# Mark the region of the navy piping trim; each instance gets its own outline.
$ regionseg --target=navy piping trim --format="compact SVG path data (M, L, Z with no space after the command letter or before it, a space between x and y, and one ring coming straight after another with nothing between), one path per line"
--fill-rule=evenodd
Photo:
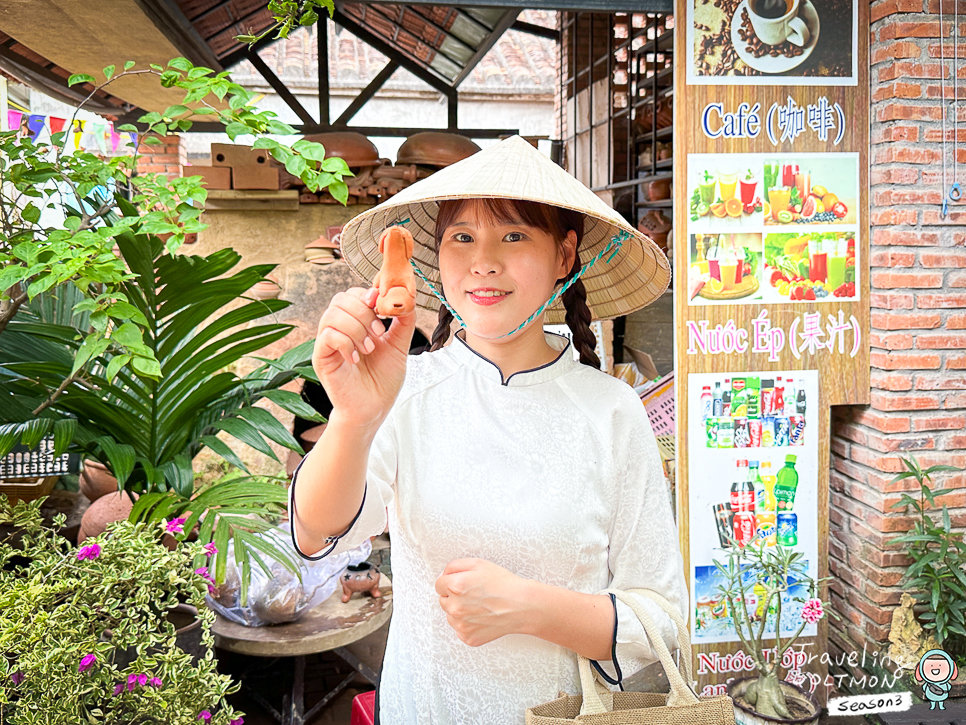
M340 541L352 528L360 517L363 510L366 498L367 488L367 481L365 485L363 499L359 509L355 516L345 531L340 535L333 537L329 537L325 540L331 544L324 552L315 556L309 556L302 552L297 543L294 531L295 527L295 517L297 516L294 491L298 472L305 460L305 456L293 472L291 487L291 494L292 508L290 526L290 530L293 547L300 556L302 558L309 561L318 561L332 553Z
M614 608L614 622L612 646L612 660L617 676L616 680L610 677L601 667L597 661L591 660L591 664L604 680L610 684L619 686L620 691L625 691L622 684L623 675L617 659L616 647L617 643L618 619L616 600L614 593L608 593Z
M474 354L494 366L497 370L501 377L501 385L508 386L509 381L516 375L533 372L540 370L553 365L560 360L564 353L565 353L571 348L571 340L565 336L554 333L546 333L565 339L567 343L560 353L554 360L535 368L515 372L508 378L504 379L502 371L496 364L470 347L459 335L459 330L453 335Z

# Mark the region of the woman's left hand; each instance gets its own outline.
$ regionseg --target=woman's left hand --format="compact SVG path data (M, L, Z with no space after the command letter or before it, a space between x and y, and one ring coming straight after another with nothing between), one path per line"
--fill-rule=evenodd
M527 602L526 591L528 581L495 564L481 559L470 558L454 560L448 563L435 585L441 606L450 625L462 641L470 646L480 646L507 634L523 632L526 621Z

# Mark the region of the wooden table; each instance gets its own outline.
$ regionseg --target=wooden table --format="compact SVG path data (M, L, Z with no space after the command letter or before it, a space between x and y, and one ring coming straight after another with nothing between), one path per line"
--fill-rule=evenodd
M374 598L365 593L355 593L348 603L343 603L341 585L331 597L292 623L259 627L245 627L217 615L213 630L216 647L240 654L266 658L294 657L294 675L291 693L284 696L281 714L258 693L247 687L250 696L283 725L303 725L311 720L360 674L372 684L376 684L378 674L345 648L379 629L390 620L392 608L392 591L390 578L380 574L381 598ZM304 710L305 656L330 651L335 653L355 670L308 711Z

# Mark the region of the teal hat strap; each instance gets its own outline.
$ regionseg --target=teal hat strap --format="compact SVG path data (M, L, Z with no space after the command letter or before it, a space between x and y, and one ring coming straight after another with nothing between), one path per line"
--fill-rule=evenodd
M611 251L610 256L605 260L609 263L621 248L624 241L630 240L631 234L625 230L621 230L612 237L604 249L596 255L587 263L570 279L545 302L542 306L514 330L494 339L499 339L514 334L528 325L548 307L554 303L564 293L598 261ZM459 323L462 328L467 326L445 298L427 278L419 268L411 256L410 262L415 271L428 287ZM401 224L405 222L397 222Z

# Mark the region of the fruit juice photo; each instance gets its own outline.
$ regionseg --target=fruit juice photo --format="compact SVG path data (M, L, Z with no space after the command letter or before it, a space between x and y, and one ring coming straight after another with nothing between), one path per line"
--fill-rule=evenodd
M735 197L737 182L737 172L727 173L719 172L718 177L719 190L722 201L727 201Z
M741 179L739 183L741 202L742 200L743 205L750 205L755 199L758 182L757 178L749 179Z
M744 259L745 257L744 248L739 248L737 255L738 255L735 276L735 284L737 285L741 283L743 275L742 273L744 265Z
M809 280L815 282L825 282L827 279L827 253L823 250L822 240L809 239Z
M795 185L798 191L798 196L803 202L807 199L811 189L810 184L810 174L807 172L804 172L795 174Z
M787 185L770 188L769 194L769 203L771 206L771 214L776 221L778 213L787 209L791 196L791 187Z
M795 186L796 176L799 171L799 165L789 164L783 166L781 180L783 186L791 188L791 187Z
M734 289L736 282L736 274L740 273L740 266L737 260L733 258L729 258L720 262L720 271L721 279L724 289Z
M836 289L845 283L846 255L834 254L827 257L827 263L828 281L833 290Z
M718 259L708 259L709 273L712 278L721 281L721 276Z
M710 181L706 180L699 181L698 188L701 202L711 205L715 199L714 189L715 191L715 179L712 177Z
M777 163L771 162L773 163L766 163L764 167L764 174L763 179L764 183L763 194L766 199L770 190L770 189L775 186L779 172L779 167Z

